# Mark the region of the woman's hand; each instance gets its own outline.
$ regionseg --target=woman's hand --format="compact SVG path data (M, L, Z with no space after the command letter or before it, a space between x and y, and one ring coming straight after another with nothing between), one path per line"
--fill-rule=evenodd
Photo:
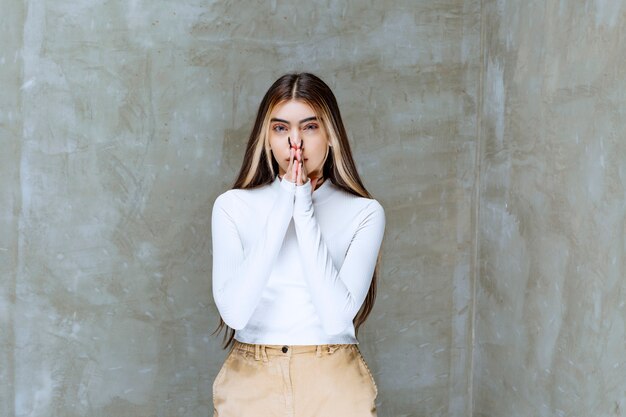
M303 185L308 179L308 175L302 156L302 147L296 149L296 156L297 160L296 163L296 179L297 185Z
M295 155L295 149L290 147L290 159L288 167L284 175L283 174L283 179L285 179L289 181L290 182L296 182L297 177L297 173L296 169L298 164L297 161L294 161Z
M284 176L288 181L293 182L300 186L305 184L309 179L308 173L304 164L303 157L303 141L300 146L296 145L292 147L290 139L288 138L290 149L290 163ZM310 178L312 187L312 193L315 189L316 183L318 182L319 178Z

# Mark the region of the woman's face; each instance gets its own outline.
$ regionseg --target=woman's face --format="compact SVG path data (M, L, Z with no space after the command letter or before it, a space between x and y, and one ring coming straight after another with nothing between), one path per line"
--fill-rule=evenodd
M279 165L279 174L282 178L289 164L289 147L288 136L293 147L303 145L303 151L302 156L309 178L319 178L322 174L322 170L328 151L328 139L324 127L311 107L303 101L293 99L277 104L270 115L270 124L269 141L272 153Z

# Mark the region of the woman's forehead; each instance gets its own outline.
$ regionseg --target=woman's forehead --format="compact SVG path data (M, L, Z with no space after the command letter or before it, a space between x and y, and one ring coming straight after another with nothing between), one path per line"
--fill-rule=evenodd
M301 100L295 99L291 99L277 104L272 110L271 115L272 118L279 118L291 121L295 120L298 121L307 118L316 116L315 110L307 103Z

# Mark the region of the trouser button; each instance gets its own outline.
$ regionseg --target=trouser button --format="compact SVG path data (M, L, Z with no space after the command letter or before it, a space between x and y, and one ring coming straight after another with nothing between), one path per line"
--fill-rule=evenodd
M282 352L285 353L288 351L288 346L283 346L282 348Z

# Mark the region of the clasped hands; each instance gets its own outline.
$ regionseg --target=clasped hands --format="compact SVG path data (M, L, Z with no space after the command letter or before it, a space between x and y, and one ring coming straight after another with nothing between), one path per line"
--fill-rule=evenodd
M290 141L290 138L288 138L290 149L290 155L289 164L283 178L300 186L305 184L307 180L311 179L312 193L314 189L319 178L309 178L303 159L303 139L299 145Z

